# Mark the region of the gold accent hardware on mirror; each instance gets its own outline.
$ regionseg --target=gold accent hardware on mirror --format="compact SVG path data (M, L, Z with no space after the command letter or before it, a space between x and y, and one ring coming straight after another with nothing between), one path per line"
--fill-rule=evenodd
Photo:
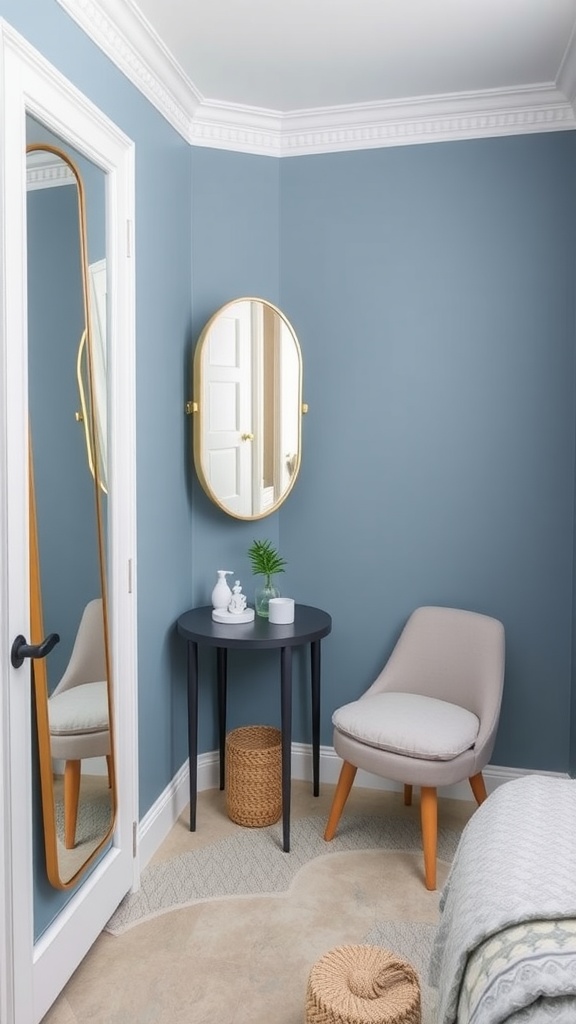
M193 401L187 404L187 412L200 411L192 424L194 462L198 478L205 492L218 508L236 519L257 520L271 514L283 504L297 479L301 460L302 378L302 356L296 333L284 314L270 302L256 297L243 297L227 303L214 313L201 332L194 354L193 367Z
M302 414L305 415L307 414L309 410L309 406L307 403L303 403L302 406Z
M186 414L189 415L198 412L198 403L194 401L189 401L186 403L185 410Z
M86 345L87 333L85 329L82 333L78 349L76 366L77 382L81 406L81 411L76 413L76 421L84 424L85 439L89 469L94 479L96 478L95 459L94 453L97 447L97 439L94 429L94 423L96 416L96 411L93 419L91 415L92 407L88 411L86 392L93 393L89 382L90 372L88 365L88 359ZM99 483L105 494L107 490L103 477L104 473L102 466L99 466ZM86 383L83 377L86 376Z
M105 333L96 335L103 351L96 352L90 276L95 264L89 267L84 182L76 164L63 149L48 143L34 143L26 147L28 161L66 168L66 187L30 191L27 206L28 252L37 256L34 275L28 276L29 454L30 632L32 645L41 644L44 622L57 624L61 644L46 660L33 656L32 666L46 874L53 887L64 890L74 887L112 837L117 811L114 753L114 725L106 579L105 523L106 479L106 406L98 402L98 383L105 388ZM42 269L50 256L44 218L58 210L59 248L68 242L66 272L54 277L50 305L67 316L52 322L49 309L42 307L41 322L29 312L37 312ZM66 482L63 494L43 470L49 444L54 458L62 456L57 445L63 445ZM83 425L89 470L69 414L59 415L78 397L73 395L75 362L80 403L74 419ZM58 390L44 386L45 363L48 357ZM87 725L79 732L78 714Z

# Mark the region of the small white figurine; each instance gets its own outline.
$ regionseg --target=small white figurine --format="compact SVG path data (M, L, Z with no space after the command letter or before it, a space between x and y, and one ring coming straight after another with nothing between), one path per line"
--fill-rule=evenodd
M236 580L233 589L228 588L230 596L225 606L219 607L214 607L212 611L212 618L215 622L235 626L248 623L253 621L255 616L255 610L247 606L247 599L242 591L242 587L239 580ZM224 575L224 584L227 586ZM219 582L223 581L221 577Z
M247 603L247 598L242 592L242 588L239 580L236 580L234 585L231 599L228 608L228 612L232 614L240 614L245 611Z

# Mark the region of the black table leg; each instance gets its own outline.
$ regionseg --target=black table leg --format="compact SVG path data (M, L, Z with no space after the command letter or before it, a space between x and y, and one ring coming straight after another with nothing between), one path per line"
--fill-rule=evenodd
M227 678L227 649L223 648L217 648L217 676L218 700L219 755L220 767L220 790L224 790L225 786L225 756L226 734Z
M312 703L312 738L313 760L313 796L319 796L320 738L320 667L321 663L320 652L320 641L312 641L311 646L311 681Z
M198 646L196 642L189 641L187 647L188 705L188 728L189 762L190 806L190 831L196 831L197 778L197 729L198 707Z
M292 724L292 647L283 647L280 652L281 658L281 720L282 742L282 804L283 826L283 852L290 852L290 808L291 786L291 746Z

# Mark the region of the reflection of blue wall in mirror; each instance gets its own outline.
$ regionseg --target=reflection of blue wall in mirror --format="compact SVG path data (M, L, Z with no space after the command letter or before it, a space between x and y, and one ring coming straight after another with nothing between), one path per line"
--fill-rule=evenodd
M47 661L49 685L53 689L66 666L82 611L86 603L100 592L97 556L93 482L87 464L83 428L74 420L79 404L76 377L76 357L84 322L79 256L77 201L75 187L67 186L28 191L29 391L45 633L57 631L62 639Z
M83 607L100 589L97 559L93 483L88 469L83 430L73 417L79 405L76 377L76 355L84 318L81 299L76 195L71 185L29 192L29 290L30 411L35 453L37 500L43 514L38 517L46 632L57 629L62 638L47 662L49 686L53 689L66 666ZM66 151L78 166L85 189L89 262L105 257L105 174L32 119L27 118L27 142L48 142ZM56 893L46 880L39 790L34 786L33 798L34 842L34 934L39 937L72 893ZM47 401L63 415L45 422ZM38 770L35 756L33 767L35 779Z
M47 143L62 149L77 165L84 185L87 225L88 249L88 261L92 263L104 258L106 254L105 233L105 173L76 151L73 147L63 141L29 115L26 119L26 135L27 143Z
M31 413L35 456L37 499L43 514L38 516L45 632L59 632L61 640L48 659L48 680L51 689L65 670L84 604L99 592L96 555L93 488L87 466L83 431L73 417L80 404L76 379L76 357L83 324L78 238L78 215L75 188L68 185L28 191L29 241L29 338ZM29 115L26 123L27 142L48 143L61 149L74 161L83 179L86 211L89 263L106 257L105 173ZM60 503L65 496L67 515L61 515ZM57 418L47 416L48 408L58 412ZM72 482L75 496L72 507Z
M78 224L76 198L72 187L67 186L28 192L28 214L30 238L28 265L29 283L29 380L31 425L34 438L37 500L45 512L39 525L45 612L45 632L56 630L63 637L47 661L49 687L54 687L66 666L84 604L100 589L96 554L93 482L88 469L83 429L73 418L79 404L76 377L76 355L83 321L78 256ZM26 118L27 143L48 143L65 151L77 165L84 184L89 264L106 257L105 215L105 173L30 116ZM34 934L37 940L75 891L56 892L46 879L43 834L39 787L33 786ZM63 417L40 429L43 405L49 396L46 385L50 380L54 408L63 411ZM54 530L65 522L72 527L54 543ZM33 778L38 778L36 738L33 730ZM65 504L72 480L76 481L74 504ZM64 362L66 372L55 372ZM60 288L67 290L55 302ZM52 314L58 316L58 323L52 322Z

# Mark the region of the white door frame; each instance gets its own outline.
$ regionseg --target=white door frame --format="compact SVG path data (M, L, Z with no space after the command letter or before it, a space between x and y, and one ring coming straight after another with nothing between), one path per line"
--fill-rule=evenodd
M136 650L136 554L134 260L130 251L134 220L134 144L9 25L0 18L0 151L4 158L0 168L0 524L0 908L0 1021L12 1024L35 1024L41 1019L125 893L138 879L132 852L133 823L137 821ZM109 452L109 603L118 745L116 752L119 814L112 847L35 946L33 940L32 832L31 809L31 695L29 663L15 671L10 664L10 647L16 634L29 635L27 429L27 328L25 182L25 116L29 112L106 172L106 233L110 288L110 336L122 343L110 345L109 396L110 436L114 441Z

